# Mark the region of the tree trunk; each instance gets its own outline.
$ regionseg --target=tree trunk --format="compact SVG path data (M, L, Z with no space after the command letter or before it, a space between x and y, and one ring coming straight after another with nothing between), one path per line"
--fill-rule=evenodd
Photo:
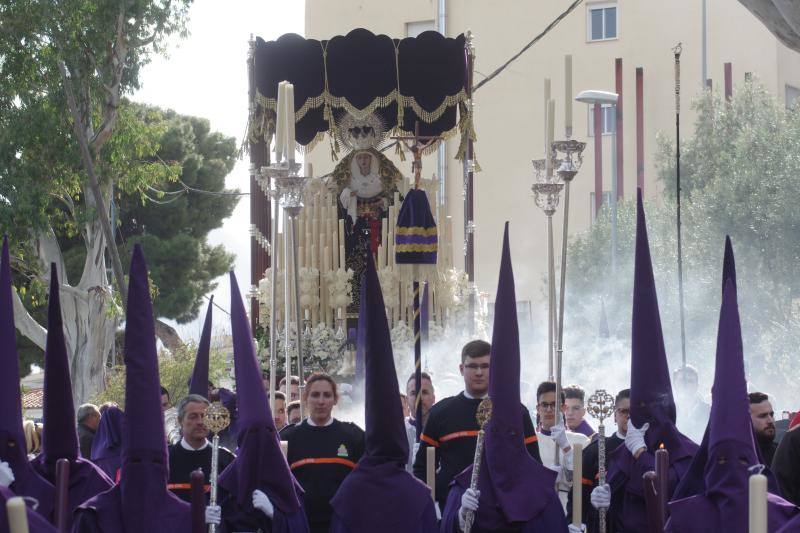
M50 233L36 236L39 263L49 279L49 264L54 261L59 267L60 294L65 340L69 360L74 402L76 406L89 400L105 387L105 365L114 357L114 340L117 323L116 313L110 312L113 304L111 288L108 281L104 256L105 244L99 221L88 222L84 231L87 254L80 282L75 286L69 286L63 266L63 258L54 236ZM15 324L20 333L31 340L40 347L44 349L46 330L34 320L24 307L15 292L14 303Z
M158 319L155 320L155 330L157 338L162 341L164 347L172 352L174 352L184 344L178 333L173 327Z

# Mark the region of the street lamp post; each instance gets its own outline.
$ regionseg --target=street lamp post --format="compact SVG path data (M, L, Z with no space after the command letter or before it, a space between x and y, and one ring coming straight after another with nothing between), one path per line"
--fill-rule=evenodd
M617 265L617 165L616 150L612 148L611 205L611 258L612 272L616 272ZM618 99L618 94L612 92L596 90L586 90L579 93L574 100L591 105L598 104L604 104L611 105L613 111L615 111ZM616 145L616 122L612 135L612 145ZM616 117L616 112L612 114Z

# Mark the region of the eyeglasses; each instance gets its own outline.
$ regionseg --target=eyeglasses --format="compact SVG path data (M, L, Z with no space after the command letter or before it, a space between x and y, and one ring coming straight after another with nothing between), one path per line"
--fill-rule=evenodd
M483 370L484 371L488 370L490 368L490 364L488 363L479 364L475 363L470 363L463 366L471 371Z
M546 411L555 410L556 406L556 402L540 402L538 405L541 409Z

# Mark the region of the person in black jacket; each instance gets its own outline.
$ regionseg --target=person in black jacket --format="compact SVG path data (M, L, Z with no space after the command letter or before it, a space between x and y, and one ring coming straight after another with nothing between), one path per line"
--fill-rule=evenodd
M328 533L333 510L330 502L344 479L355 467L364 452L365 432L354 423L340 421L332 417L332 410L338 400L337 384L328 374L316 373L307 380L303 398L308 410L307 418L296 424L288 426L280 432L280 439L287 441L287 458L291 471L304 490L304 505L311 533Z
M81 456L87 459L90 459L92 445L101 417L101 413L96 405L90 403L86 403L79 406L76 413L78 422L77 431L79 439L79 444Z
M772 470L778 482L782 497L796 505L800 506L800 426L795 426L788 430L777 449L772 464Z
M457 395L446 398L435 404L431 408L421 436L413 467L414 476L424 481L426 474L427 448L432 447L436 448L436 498L441 510L446 503L451 481L462 470L473 463L479 427L476 417L478 405L488 394L489 379L490 343L480 340L474 340L467 343L462 350L460 370L465 382L465 390ZM525 444L531 456L540 462L536 433L528 410L522 405L524 436Z
M208 440L209 431L204 424L204 414L210 403L203 397L196 394L189 394L180 401L178 407L178 419L181 429L181 441L168 446L169 470L168 489L186 502L191 502L191 473L200 468L205 476L205 484L207 489L210 481L212 454L212 448ZM220 447L218 454L218 473L222 473L225 468L233 461L234 455L224 447Z

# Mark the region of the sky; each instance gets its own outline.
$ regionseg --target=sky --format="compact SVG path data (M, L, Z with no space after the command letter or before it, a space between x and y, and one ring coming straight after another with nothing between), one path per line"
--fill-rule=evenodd
M247 53L250 34L272 41L284 33L304 33L304 1L296 0L280 2L272 0L195 0L191 8L188 28L190 35L185 39L174 38L168 49L168 57L156 57L144 68L141 76L142 86L131 98L136 101L172 109L182 114L208 118L212 130L234 137L240 143L246 128L248 107L247 94ZM211 232L208 238L210 245L223 244L228 251L236 255L235 272L242 291L248 291L250 278L249 200L243 196L233 214L220 228ZM245 155L226 179L226 187L249 191L249 158ZM189 324L179 325L171 322L185 341L199 339L205 309L204 305L198 318ZM230 307L230 291L227 275L217 279L218 286L214 293L216 303L227 311ZM229 322L221 312L215 312L214 334L230 331Z

